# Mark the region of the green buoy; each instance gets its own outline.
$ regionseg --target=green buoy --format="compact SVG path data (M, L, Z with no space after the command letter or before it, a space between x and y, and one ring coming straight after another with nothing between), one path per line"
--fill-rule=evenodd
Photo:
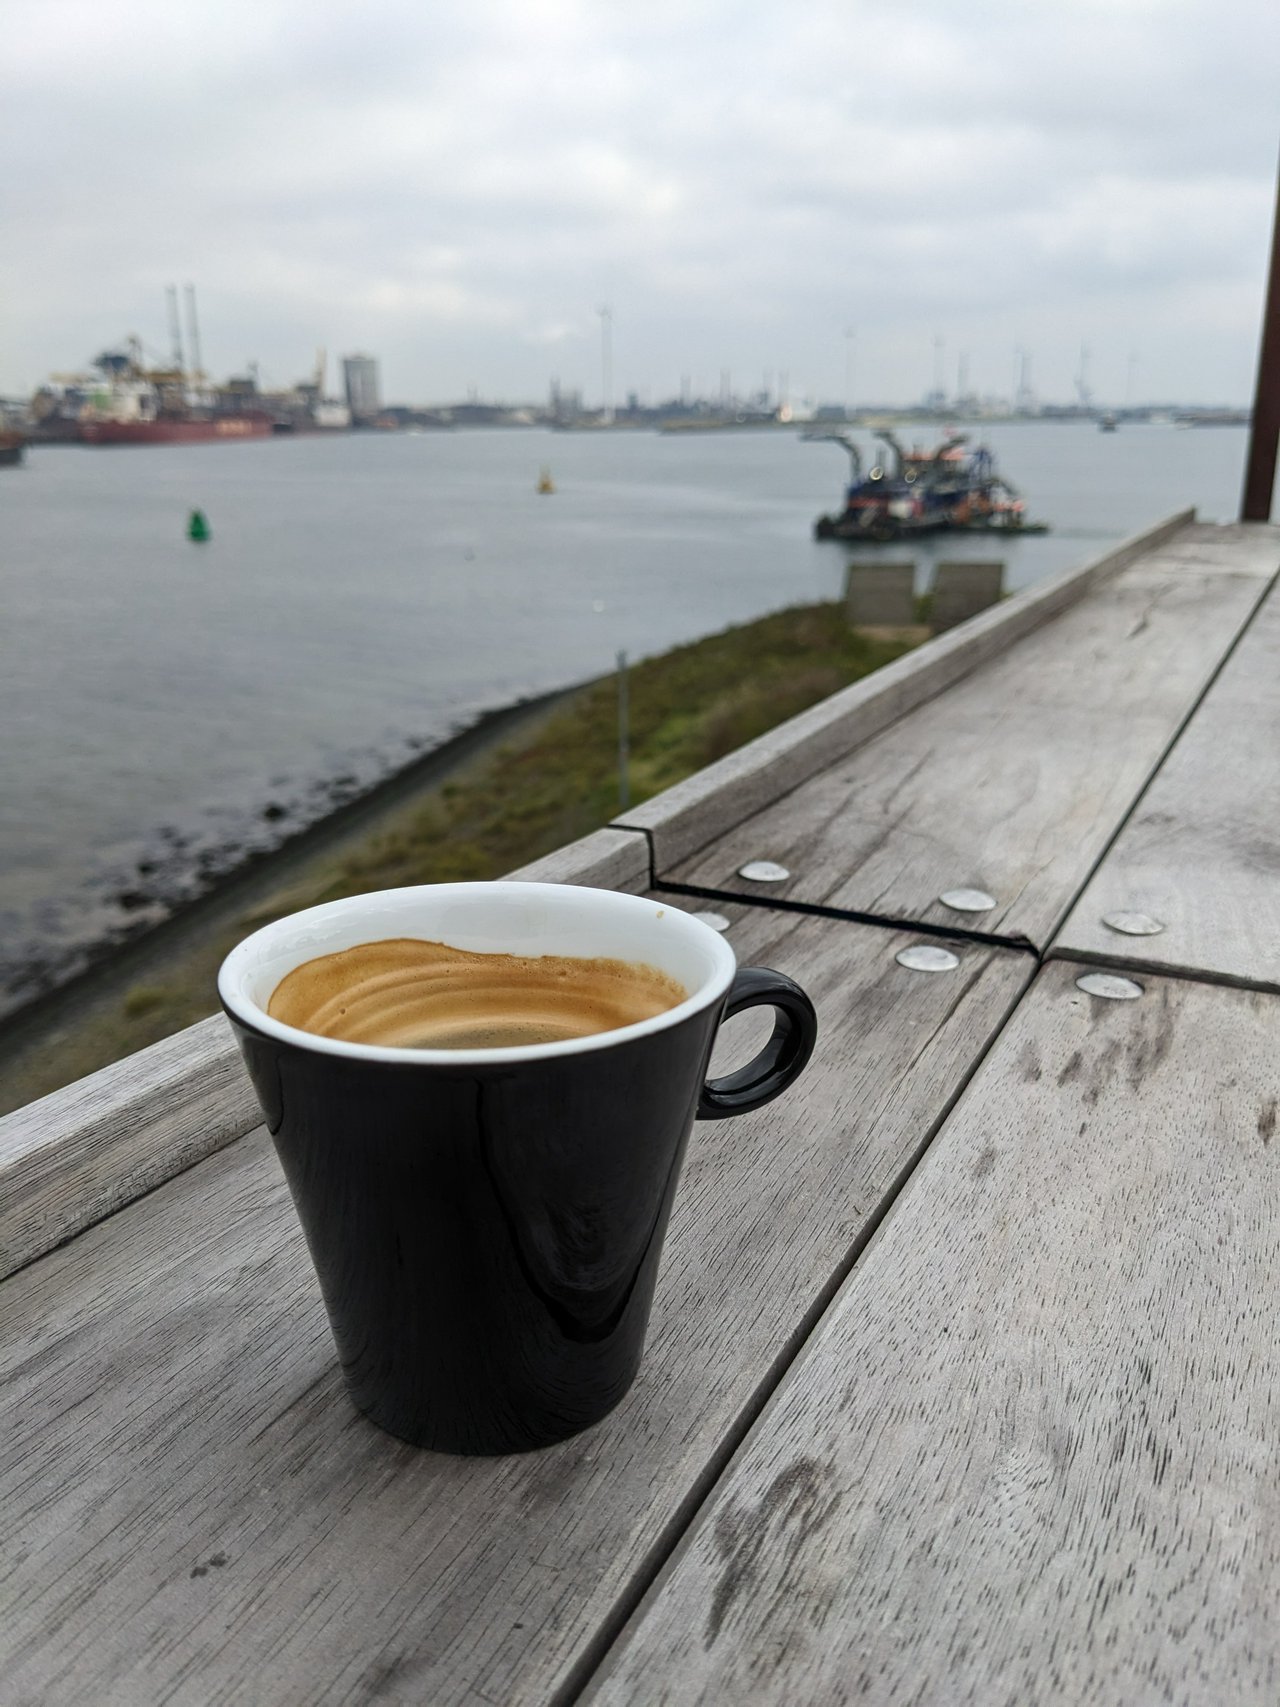
M196 542L205 542L211 537L211 531L206 517L203 511L197 508L191 511L188 522L187 531L189 539Z

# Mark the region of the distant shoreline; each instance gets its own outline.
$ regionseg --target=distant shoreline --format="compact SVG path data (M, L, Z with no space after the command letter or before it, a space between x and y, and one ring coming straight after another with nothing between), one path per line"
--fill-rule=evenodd
M269 849L248 851L245 858L191 899L174 903L166 916L126 937L106 937L85 945L86 964L0 1014L0 1059L27 1035L57 1023L61 1014L94 995L104 983L126 981L165 953L193 926L203 928L219 913L237 910L252 902L256 891L278 888L292 868L374 828L374 821L424 790L447 779L449 774L556 707L587 684L580 683L484 712L459 733L403 765L347 801L334 806Z
M508 413L496 408L491 418L428 419L428 412L399 424L280 431L265 435L252 442L277 443L308 439L388 439L419 435L475 431L632 436L644 432L669 437L753 433L801 434L814 431L874 431L877 427L910 425L942 431L952 426L979 430L1007 425L1096 427L1104 414L1114 415L1120 427L1249 428L1251 420L1249 408L1232 405L1194 406L1176 405L1127 406L1109 410L1098 407L1048 406L1043 413L989 412L968 408L937 410L888 405L859 408L850 416L815 416L781 420L768 416L622 416L608 423L586 416L580 419L524 418L524 406L513 405ZM20 427L27 448L103 449L61 432L31 424ZM174 448L138 445L124 448Z

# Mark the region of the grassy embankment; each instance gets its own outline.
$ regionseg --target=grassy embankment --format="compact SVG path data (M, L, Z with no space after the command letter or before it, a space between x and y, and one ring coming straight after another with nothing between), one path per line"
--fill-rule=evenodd
M361 836L342 852L319 856L266 897L180 946L142 981L102 993L6 1064L3 1108L17 1106L206 1016L215 1009L214 981L219 960L246 932L273 917L346 894L412 883L494 878L594 830L617 815L616 686L610 677L581 689L549 716L532 719L528 728L398 810L376 833ZM875 637L850 629L838 604L797 607L730 630L635 665L629 677L632 800L637 804L908 650L911 640Z

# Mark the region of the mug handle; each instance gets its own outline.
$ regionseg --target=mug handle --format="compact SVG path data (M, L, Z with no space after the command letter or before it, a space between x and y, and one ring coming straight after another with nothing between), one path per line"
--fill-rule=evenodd
M753 1060L729 1075L704 1083L696 1116L701 1119L721 1119L758 1108L785 1090L798 1076L809 1059L817 1039L817 1022L814 1007L806 993L787 976L766 968L748 967L738 970L725 1002L721 1022L748 1008L771 1005L775 1010L775 1024L771 1037Z

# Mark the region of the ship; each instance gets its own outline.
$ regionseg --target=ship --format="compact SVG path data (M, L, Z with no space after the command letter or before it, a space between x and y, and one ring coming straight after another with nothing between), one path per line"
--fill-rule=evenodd
M33 399L33 414L44 435L96 446L220 442L270 436L275 428L272 415L234 389L209 386L202 373L189 373L177 364L163 367L145 363L140 342L131 337L123 349L107 350L95 359L90 373L58 376Z
M5 429L0 431L0 467L15 466L21 462L24 453L26 440L23 433Z
M32 398L33 438L105 446L231 442L269 436L292 425L259 394L256 377L234 379L221 386L211 384L201 367L194 287L187 287L188 333L185 351L179 318L176 286L168 286L172 354L167 361L148 361L136 334L96 357L87 372L54 375Z
M323 394L324 353L320 353L316 379L302 382L286 392L261 392L253 372L216 387L178 367L147 367L134 340L125 349L103 352L85 373L55 375L31 400L33 439L105 446L235 441L281 434L329 432L350 429L351 417L347 404Z
M158 417L151 419L105 418L81 419L78 442L93 445L114 445L167 444L238 440L268 436L275 430L271 417L264 414L252 416L246 415L174 418Z
M985 446L970 447L967 435L952 431L934 449L905 449L889 428L879 428L874 435L885 447L885 456L864 470L862 450L846 433L808 432L806 440L839 443L850 456L851 474L840 513L820 516L813 526L816 539L879 543L941 531L1035 534L1048 532L1047 523L1028 521L1024 502L1010 482L998 472L993 453Z

